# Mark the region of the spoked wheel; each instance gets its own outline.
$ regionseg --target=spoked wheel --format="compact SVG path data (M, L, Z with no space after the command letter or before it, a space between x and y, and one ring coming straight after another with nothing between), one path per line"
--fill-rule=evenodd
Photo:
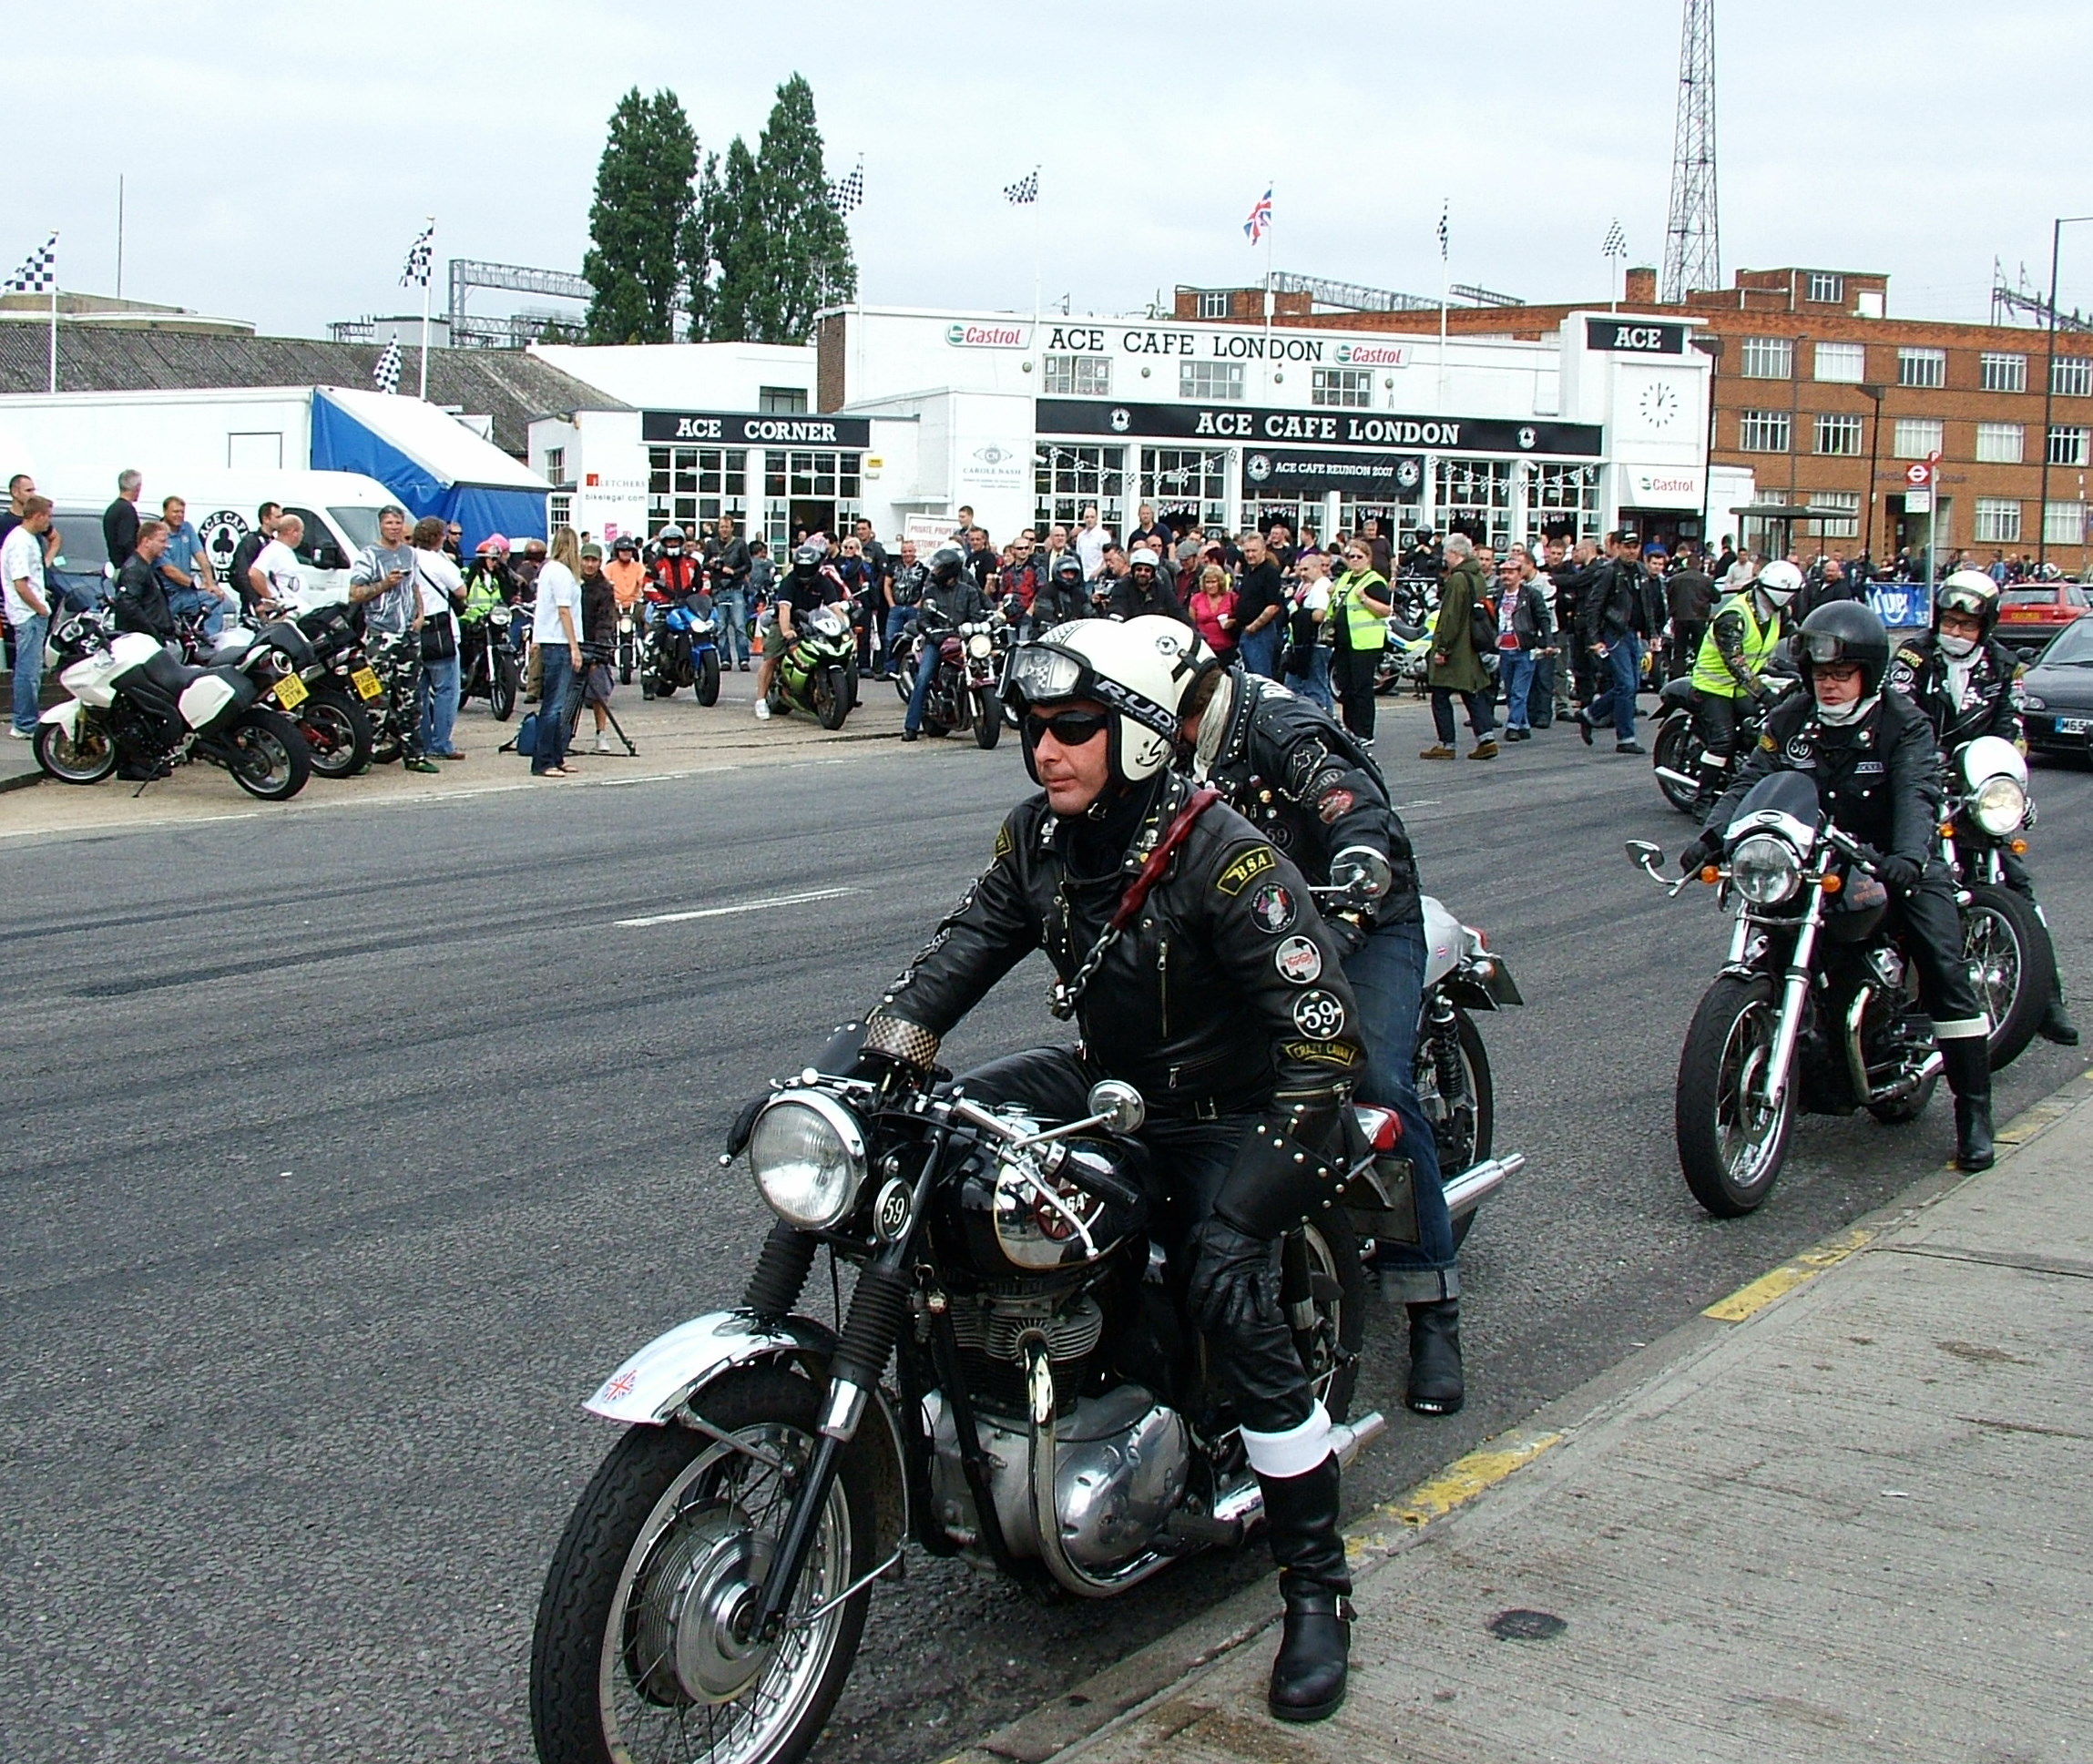
M274 801L289 800L302 790L311 772L311 753L295 724L281 713L257 709L247 711L233 726L228 737L236 753L227 766L240 787L257 799Z
M33 743L35 756L43 771L62 782L89 786L106 780L115 770L118 760L114 740L107 726L82 716L77 734L57 724L39 723Z
M611 1452L576 1508L547 1575L534 1636L529 1702L537 1756L546 1764L795 1764L811 1751L849 1674L863 1631L870 1587L842 1595L875 1566L875 1518L869 1475L858 1447L844 1453L781 1635L768 1641L750 1632L758 1594L817 1437L819 1391L808 1379L766 1368L737 1373L699 1393L694 1406L737 1446L679 1426L632 1428Z
M1428 1027L1417 1048L1416 1073L1420 1097L1437 1095L1442 1109L1434 1123L1434 1141L1443 1184L1490 1156L1494 1138L1494 1084L1486 1046L1472 1019L1459 1006L1454 1006L1451 1026ZM1452 1219L1454 1245L1460 1248L1473 1226L1475 1212Z
M2053 949L2046 928L2024 897L1996 884L1978 883L1969 888L1970 902L1960 911L1965 951L1978 996L1992 1020L1988 1062L1995 1072L2012 1063L2030 1044L2047 1012L2055 968Z
M1332 1420L1347 1420L1354 1392L1365 1323L1367 1281L1360 1249L1349 1221L1334 1211L1328 1218L1303 1226L1286 1239L1281 1257L1281 1303L1305 1371Z
M1761 976L1748 980L1725 975L1716 981L1700 1001L1685 1042L1675 1086L1675 1134L1682 1171L1695 1199L1715 1218L1736 1218L1751 1213L1765 1201L1782 1170L1793 1113L1792 1090L1784 1088L1777 1108L1765 1102L1778 1025L1771 982Z

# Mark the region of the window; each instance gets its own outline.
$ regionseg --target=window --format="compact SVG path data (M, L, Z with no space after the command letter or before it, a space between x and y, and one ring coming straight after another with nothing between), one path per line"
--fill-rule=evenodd
M791 543L795 523L791 507L795 502L833 503L833 533L847 532L861 511L862 486L860 453L823 450L771 450L762 454L763 505L763 535L776 553ZM700 518L713 518L700 500Z
M806 413L810 407L806 389L763 386L759 389L758 412L764 414L794 414Z
M1599 474L1598 467L1535 462L1526 483L1527 530L1536 545L1549 534L1574 538L1598 535L1599 523L1598 495Z
M1986 351L1980 357L1981 389L1988 392L2018 393L2026 392L2027 358L2025 354Z
M565 481L565 447L547 449L545 454L545 475L548 482L556 484Z
M1945 350L1905 347L1898 350L1898 383L1904 387L1934 389L1945 386L1946 358Z
M1814 418L1815 438L1815 452L1820 454L1857 455L1862 452L1863 419L1859 414L1819 414Z
M1814 377L1820 382L1859 383L1865 378L1865 344L1819 342L1814 347Z
M1198 317L1202 320L1224 320L1230 316L1230 298L1227 291L1201 291L1198 297Z
M1101 355L1048 355L1044 358L1043 389L1047 395L1109 397L1111 358Z
M1745 338L1742 342L1740 372L1745 378L1785 379L1792 376L1792 342L1785 338Z
M562 493L555 493L548 497L548 520L549 529L554 532L571 525L571 495Z
M1838 274L1812 271L1808 276L1805 298L1811 302L1837 304L1843 299L1843 277Z
M747 450L659 446L648 448L649 473L647 529L650 536L669 524L680 525L689 533L726 514L742 523L747 507Z
M2080 358L2058 358L2052 363L2051 388L2053 394L2060 396L2093 396L2093 359Z
M1312 370L1312 403L1315 405L1366 409L1372 405L1372 370L1339 368Z
M1512 460L1441 458L1434 461L1435 506L1442 529L1465 531L1479 544L1486 544L1501 550L1510 544Z
M1943 449L1943 424L1940 420L1900 418L1894 423L1893 452L1894 458L1923 459Z
M1125 446L1078 444L1041 441L1036 450L1036 526L1042 535L1056 522L1075 530L1086 505L1098 505L1102 525L1118 536L1124 533Z
M2043 542L2047 545L2081 546L2085 544L2087 505L2081 501L2050 502L2045 507Z
M2047 463L2053 465L2083 466L2088 464L2088 437L2093 432L2083 426L2051 425L2047 432Z
M1976 459L1980 463L2022 463L2024 450L2024 426L2018 423L1980 423L1976 430Z
M1853 511L1851 518L1826 518L1815 523L1820 538L1857 538L1860 534L1860 492L1813 491L1803 494L1799 499L1812 508Z
M1788 452L1791 445L1791 414L1786 411L1746 410L1740 413L1739 447L1741 451L1770 453Z
M1975 537L1978 542L2012 543L2021 540L2022 505L2016 499L1979 496L1976 503Z
M1206 362L1185 359L1180 363L1179 396L1204 402L1240 401L1245 397L1244 369L1241 363Z
M1161 517L1187 514L1206 528L1224 526L1228 521L1227 502L1229 451L1145 446L1140 450L1139 500L1153 504Z

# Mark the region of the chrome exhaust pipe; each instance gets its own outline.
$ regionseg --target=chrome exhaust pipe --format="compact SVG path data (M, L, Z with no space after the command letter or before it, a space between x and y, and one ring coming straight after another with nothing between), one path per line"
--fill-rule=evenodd
M1526 1160L1524 1154L1513 1153L1475 1163L1445 1183L1444 1192L1450 1215L1457 1218L1471 1213L1510 1177L1522 1170Z
M1222 1492L1216 1501L1207 1524L1232 1532L1237 1540L1263 1522L1264 1507L1262 1489L1253 1473L1237 1485ZM1342 1469L1349 1469L1363 1449L1387 1431L1386 1418L1377 1410L1351 1422L1333 1424L1328 1440Z
M1669 767L1657 766L1652 769L1659 778L1684 787L1696 789L1700 787L1700 781L1699 778L1688 775Z
M1386 1418L1377 1410L1351 1422L1332 1424L1329 1443L1339 1460L1341 1469L1349 1469L1363 1449L1382 1435L1387 1429Z

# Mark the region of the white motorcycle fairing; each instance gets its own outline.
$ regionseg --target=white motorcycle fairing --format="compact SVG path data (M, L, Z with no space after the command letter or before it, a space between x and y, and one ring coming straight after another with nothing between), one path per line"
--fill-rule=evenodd
M53 706L42 712L38 719L40 724L46 724L64 729L69 739L77 741L79 733L79 720L87 707L80 698L73 698Z
M185 723L193 730L200 730L210 725L239 696L232 683L214 674L206 674L191 682L183 689L178 701Z
M150 662L160 651L160 643L144 633L128 632L117 635L107 648L87 655L63 669L60 682L87 705L97 709L108 709L115 701L115 683L126 675Z

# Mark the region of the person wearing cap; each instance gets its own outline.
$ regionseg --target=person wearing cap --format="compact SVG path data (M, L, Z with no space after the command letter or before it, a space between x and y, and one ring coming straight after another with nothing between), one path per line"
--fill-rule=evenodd
M603 547L594 541L582 546L579 552L579 581L585 662L581 696L593 713L596 737L594 751L605 755L616 751L609 732L607 706L615 690L615 676L607 659L615 650L618 603L615 587L606 573Z
M1605 668L1604 687L1576 718L1585 744L1592 745L1594 729L1610 717L1615 727L1617 754L1638 755L1645 750L1636 739L1635 723L1643 651L1639 628L1646 621L1639 534L1628 529L1614 534L1612 560L1598 572L1580 601L1580 638L1586 651Z
M1128 556L1127 574L1113 584L1108 601L1108 616L1122 620L1146 615L1161 615L1189 624L1189 616L1166 581L1161 577L1159 555L1148 546L1138 546Z

